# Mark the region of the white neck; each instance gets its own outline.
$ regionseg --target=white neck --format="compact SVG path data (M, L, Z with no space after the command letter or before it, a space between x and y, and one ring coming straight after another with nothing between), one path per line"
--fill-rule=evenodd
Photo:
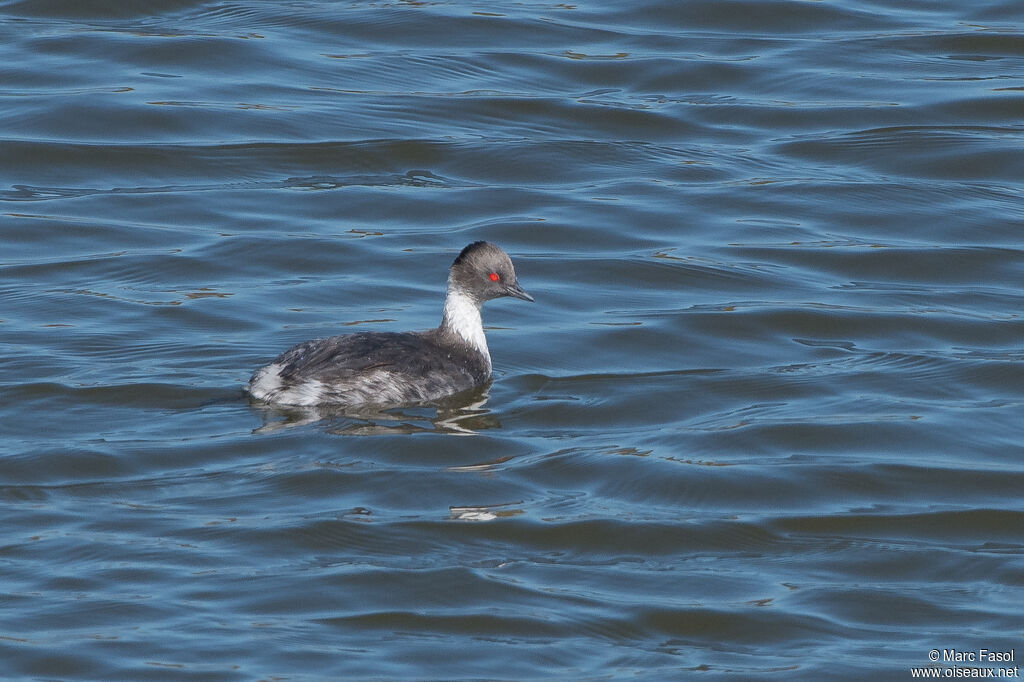
M489 352L483 328L479 305L469 296L454 288L450 287L445 301L442 326L459 336L468 344L483 355L487 361L488 369L491 364Z

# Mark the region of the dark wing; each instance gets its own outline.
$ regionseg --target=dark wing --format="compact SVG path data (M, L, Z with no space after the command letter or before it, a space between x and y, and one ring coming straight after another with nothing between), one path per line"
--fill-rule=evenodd
M468 356L459 349L439 345L431 333L416 333L362 332L309 341L295 346L273 361L283 366L279 373L283 380L299 382L306 378L329 382L343 382L375 370L381 370L409 377L423 377L441 374L454 378L463 377L472 385L486 379Z

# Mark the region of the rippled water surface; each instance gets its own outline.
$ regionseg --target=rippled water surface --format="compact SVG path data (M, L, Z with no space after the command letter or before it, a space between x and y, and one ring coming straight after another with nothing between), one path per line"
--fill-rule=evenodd
M930 665L929 651L1024 650L1024 4L1014 1L405 2L0 0L0 652L4 675L34 679L484 678L911 679L911 667ZM297 341L354 330L422 329L438 324L447 267L462 245L483 238L504 246L536 304L500 299L483 310L496 371L493 386L459 401L374 414L295 414L248 402L240 388L254 369Z

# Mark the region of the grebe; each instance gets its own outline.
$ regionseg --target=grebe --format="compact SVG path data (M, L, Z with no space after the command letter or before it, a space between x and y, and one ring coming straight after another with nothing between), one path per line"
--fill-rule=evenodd
M299 406L332 405L344 406L404 404L436 400L485 383L491 378L492 365L479 310L485 301L506 296L531 301L535 300L520 287L510 258L501 248L484 240L465 246L450 268L442 321L438 328L420 332L361 332L308 341L294 346L254 373L246 388L254 398L274 404Z

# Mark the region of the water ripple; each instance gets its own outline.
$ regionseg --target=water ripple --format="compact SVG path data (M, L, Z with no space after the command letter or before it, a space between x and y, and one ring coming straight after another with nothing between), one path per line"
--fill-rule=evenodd
M0 631L0 656L9 675L30 678L534 678L543 677L890 678L926 664L929 649L1013 649L1020 620L1022 535L1022 321L1020 7L1000 0L956 7L737 1L578 4L353 3L178 0L163 4L8 0L0 10L0 177L1 511L0 547L9 615ZM254 369L299 340L358 330L428 329L440 320L447 266L465 244L483 238L506 247L535 305L490 301L483 313L496 376L489 386L435 405L373 410L277 409L249 401L240 389Z

